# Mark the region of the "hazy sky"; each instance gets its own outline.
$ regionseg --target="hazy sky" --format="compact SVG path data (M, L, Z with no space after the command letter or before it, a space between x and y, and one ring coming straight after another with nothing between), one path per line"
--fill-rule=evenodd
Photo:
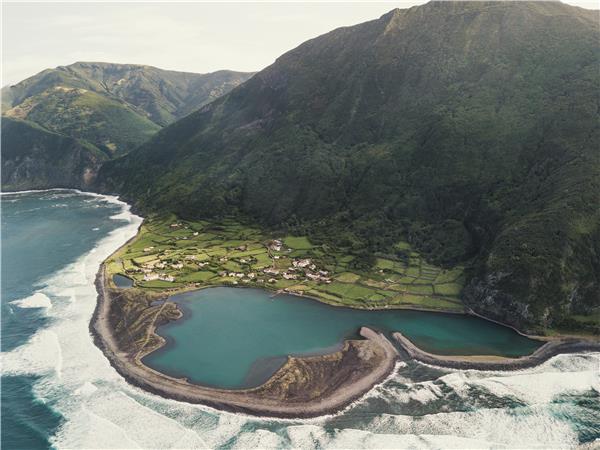
M280 55L309 39L341 26L350 25L376 18L396 7L409 7L426 1L406 1L355 3L348 2L328 3L174 3L90 3L77 2L67 3L44 3L3 2L2 29L2 85L13 84L46 68L69 64L78 61L97 61L146 64L162 68L203 73L223 69L246 71L257 71L269 65ZM573 0L566 3L597 9L597 0Z

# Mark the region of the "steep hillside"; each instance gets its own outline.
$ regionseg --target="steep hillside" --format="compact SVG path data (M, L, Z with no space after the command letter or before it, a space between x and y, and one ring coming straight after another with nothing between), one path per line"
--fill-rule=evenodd
M101 164L107 160L107 155L92 145L60 134L51 132L33 123L4 117L1 124L2 146L2 168L1 173L3 190L42 189L64 187L88 189L94 179Z
M61 86L56 86L36 95L27 98L18 105L6 111L4 116L24 120L38 124L48 130L91 143L101 149L109 156L125 153L141 144L148 139L161 128L144 116L136 112L122 102L82 88L72 88Z
M122 193L145 212L170 210L184 217L211 217L230 214L249 216L267 225L308 231L314 239L324 239L349 249L370 263L373 251L392 253L393 244L403 235L433 262L450 266L459 262L471 264L471 282L463 297L473 309L523 327L568 325L576 315L598 310L600 262L598 194L600 176L598 95L600 58L598 13L554 2L432 2L422 6L393 11L372 22L339 29L309 41L280 57L276 62L227 95L165 129L136 151L102 167L98 188Z
M223 70L212 73L204 74L171 71L143 65L105 63L97 62L79 62L74 64L45 71L17 85L11 95L18 99L40 89L35 85L65 85L84 88L106 96L119 99L145 116L158 125L164 126L212 101L248 79L254 74Z
M203 74L169 71L147 66L122 64L78 62L74 64L46 70L13 86L2 88L2 103L3 115L35 122L53 131L60 132L72 137L84 139L110 153L124 153L138 146L159 129L208 103L249 78L253 74L225 71Z
M82 148L94 148L102 152L109 158L124 154L143 143L164 126L206 104L246 80L251 74L227 71L203 74L168 71L147 66L84 62L46 70L15 85L2 89L2 116L38 125L53 135L61 134L64 142L79 141L77 145ZM20 128L10 124L6 129L2 139L3 155L3 189L11 189L14 185L25 189L47 184L46 171L40 172L40 179L35 179L35 171L27 173L17 169L25 157L31 163L57 173L68 168L59 166L62 159L55 159L55 167L51 168L52 159L43 153L38 139L42 130L37 126L35 133L27 133L20 137L11 135ZM80 173L64 173L66 179L79 180ZM69 157L70 148L61 156ZM57 149L52 149L52 155L57 156ZM36 141L28 141L28 137L34 137ZM37 162L31 158L43 158ZM14 155L14 160L7 155Z

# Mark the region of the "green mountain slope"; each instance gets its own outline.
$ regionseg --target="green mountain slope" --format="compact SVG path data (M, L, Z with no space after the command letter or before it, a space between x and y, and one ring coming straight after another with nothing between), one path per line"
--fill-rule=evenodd
M13 86L2 88L2 103L3 115L34 122L56 132L60 132L76 138L84 139L110 153L125 153L139 145L160 128L201 107L249 78L252 74L227 71L203 74L169 71L147 66L122 64L78 62L74 64L46 70Z
M221 71L209 74L197 74L162 70L148 66L83 62L44 71L15 85L2 89L2 116L37 124L52 134L61 134L65 138L76 138L82 148L95 148L112 157L124 154L143 143L164 126L215 99L247 79L251 74L227 71ZM24 172L10 172L9 168L18 167L20 162L7 159L7 154L31 158L33 154L43 159L39 163L45 166L52 161L40 152L39 141L19 141L11 135L17 128L11 125L2 140L5 180L12 180L10 186L31 187L46 183L46 178L35 179L34 173L23 179L19 178ZM78 180L79 173L65 173L65 179ZM3 180L3 189L10 189L9 184ZM58 171L62 168L57 165L54 169ZM17 155L17 149L23 152Z
M1 170L3 190L42 189L64 187L89 188L96 176L98 168L108 158L106 154L92 145L73 138L49 131L31 122L4 117L1 124L2 142L2 166Z
M105 165L99 175L99 189L120 192L145 212L170 210L184 217L211 217L233 213L249 216L269 225L300 229L353 250L368 262L373 251L389 252L402 235L435 263L447 265L465 262L471 265L470 283L462 297L475 310L522 327L567 325L574 315L598 310L600 262L598 195L600 169L598 117L599 57L598 13L553 2L432 2L422 6L393 11L374 21L335 30L305 43L280 57L276 62L233 91L158 133L151 141L125 157Z
M49 130L92 143L109 155L124 153L143 143L161 128L147 118L134 111L122 102L82 88L70 88L62 86L57 86L27 98L20 104L6 111L5 116L25 120L36 123Z

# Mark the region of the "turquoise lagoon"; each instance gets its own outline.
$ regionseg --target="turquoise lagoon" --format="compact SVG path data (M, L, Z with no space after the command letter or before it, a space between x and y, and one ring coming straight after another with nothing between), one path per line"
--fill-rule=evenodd
M367 326L388 333L399 330L422 349L435 353L449 355L494 355L514 357L531 354L541 343L527 338L509 328L474 317L464 315L404 310L390 310L370 311L329 306L311 299L281 294L276 296L264 290L245 288L217 287L178 295L172 298L184 312L184 318L158 328L157 332L167 340L167 345L145 357L143 362L154 369L174 376L185 377L194 383L229 388L251 387L263 383L285 362L287 355L302 355L319 354L336 350L342 346L344 339L357 337L360 326Z
M117 374L89 336L89 323L98 297L93 283L100 262L135 234L140 219L127 212L126 205L115 203L114 199L69 190L2 195L2 420L1 447L14 450L108 448L294 448L575 448L578 444L597 445L600 439L599 353L561 355L533 369L510 372L489 372L440 369L410 361L400 363L392 377L356 404L338 415L305 421L253 418L166 399L131 386ZM283 361L272 355L323 351L338 345L345 333L355 334L354 320L339 324L347 310L335 310L307 299L278 296L272 299L266 293L214 289L176 297L186 312L186 318L159 330L164 335L175 333L176 345L164 350L164 355L185 356L187 344L190 365L208 365L195 375L208 384L209 365L218 362L234 366L210 367L212 373L222 372L224 378L213 383L234 385L258 379ZM514 334L505 328L497 335L493 324L440 314L425 315L401 311L384 313L404 318L404 331L425 346L434 326L438 328L431 345L446 345L448 352L461 347L458 337L472 345L507 353ZM261 338L264 343L259 350L267 357L243 352ZM529 342L516 338L516 349L524 353ZM359 324L386 325L381 321L355 320ZM420 317L431 317L426 329ZM349 311L370 318L370 312ZM164 371L183 370L174 366ZM401 319L390 319L393 325Z

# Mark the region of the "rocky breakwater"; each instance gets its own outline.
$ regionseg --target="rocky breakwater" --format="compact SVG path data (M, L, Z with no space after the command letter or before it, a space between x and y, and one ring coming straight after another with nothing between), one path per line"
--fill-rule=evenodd
M320 416L338 411L363 395L375 385L381 382L393 371L398 355L394 346L381 334L367 328L362 328L359 333L364 339L346 341L340 351L324 355L307 357L289 357L284 365L264 384L254 388L235 390L214 388L191 383L184 379L172 377L149 368L142 363L142 357L164 345L164 340L155 333L156 326L167 321L176 320L182 316L176 305L166 299L158 302L156 297L136 289L116 289L106 278L103 266L97 277L98 304L90 326L96 342L116 370L132 384L164 397L192 403L202 404L226 410L262 416L299 418Z
M405 353L408 357L423 363L437 366L464 370L468 369L483 370L517 370L537 366L552 357L562 353L573 353L595 351L600 351L600 341L582 340L568 338L551 340L546 342L530 355L517 358L511 358L487 355L475 356L449 356L433 354L420 349L401 333L395 332L392 336L401 348L400 354Z

